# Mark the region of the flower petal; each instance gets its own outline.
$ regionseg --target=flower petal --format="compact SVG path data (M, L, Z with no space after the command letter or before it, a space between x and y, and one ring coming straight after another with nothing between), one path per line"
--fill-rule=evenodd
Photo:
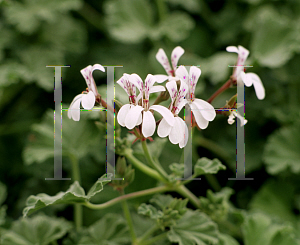
M150 89L154 86L153 85L156 81L155 77L153 75L149 74L148 74L145 80L144 92L145 96L144 98L148 100L149 100Z
M184 137L179 143L179 147L181 148L185 147L188 141L188 128L185 122L180 118L179 118L182 125L182 129L184 133Z
M230 124L230 125L234 123L236 121L234 119L235 117L231 111L231 115L230 113L228 120L228 124Z
M144 86L143 81L140 77L139 75L135 74L130 74L132 75L128 75L129 82L136 86L140 92L141 93L143 93Z
M188 83L189 75L187 69L183 66L179 66L178 70L177 68L175 73L176 75L176 76L180 78L182 81L186 82L187 85Z
M172 102L176 99L177 95L177 85L175 81L173 80L168 82L167 81L166 86L168 91L170 95Z
M141 113L144 109L144 108L138 105L136 106L132 106L127 115L125 121L125 125L128 129L132 129L136 126L139 119Z
M190 89L190 92L194 94L195 88L196 85L199 78L201 74L201 72L200 68L193 66L190 69L189 74L189 78L188 85Z
M185 51L184 50L182 47L178 46L174 48L171 55L171 61L173 68L174 72L176 70L179 58L183 55Z
M103 72L105 72L105 68L101 65L100 64L96 64L92 66L92 72L95 70L99 70Z
M154 134L156 125L155 119L153 115L150 111L144 111L143 114L142 131L142 133L146 138L152 136Z
M252 76L248 76L244 73L246 72L241 71L243 72L240 72L240 75L242 80L247 87L250 87L253 83L251 77Z
M92 73L95 70L100 70L104 72L105 72L105 70L102 65L96 64L93 66L90 65L84 68L80 71L83 76L84 77L89 90L93 92L96 97L98 94L97 88L95 82L93 78Z
M237 112L233 111L234 116L238 118L240 121L240 125L241 127L245 125L247 122L247 120Z
M203 100L200 99L196 99L191 103L195 104L198 109L202 115L206 120L211 121L216 117L216 113L214 107L209 103Z
M142 122L142 113L141 113L137 122L136 126L140 125Z
M162 83L167 80L168 80L169 76L165 75L159 75L161 74L157 75L154 75L154 76L156 79L157 83Z
M159 49L158 53L157 51L156 57L157 61L161 64L167 73L168 75L172 76L172 70L168 59L163 49Z
M186 103L187 103L189 102L185 99L183 99L178 105L177 103L177 108L175 112L176 114L180 114L179 113L183 107L183 105L184 107Z
M177 144L183 140L184 138L184 133L181 122L180 121L178 117L175 117L175 123L169 135L169 139L172 144Z
M89 110L93 108L95 104L95 96L93 92L91 91L89 91L88 94L83 94L82 99L82 103L81 101L82 106L84 109L88 109Z
M150 106L149 110L152 109L156 111L162 115L170 126L173 126L175 122L174 117L171 111L165 107L160 105L153 105L151 106Z
M83 96L83 94L80 94L76 96L71 103L69 108L68 111L68 116L70 120L71 118L75 121L79 121L80 119L80 103Z
M124 127L125 127L125 120L128 113L130 109L130 104L126 104L122 106L119 111L117 115L117 120L120 125Z
M237 47L235 46L229 46L227 47L226 48L227 53L228 52L232 52L239 53L239 51Z
M207 128L208 124L208 120L205 119L202 115L202 114L197 107L195 103L189 103L190 106L196 121L197 125L202 129L203 129Z
M165 91L165 90L164 86L158 85L157 86L153 86L150 90L149 93L152 93Z
M265 90L262 82L258 75L254 73L249 73L245 74L246 81L250 80L254 87L256 94L257 98L261 100L265 98Z
M163 117L162 119L158 126L157 132L158 136L163 138L164 137L168 136L170 133L172 128L173 127L169 125Z

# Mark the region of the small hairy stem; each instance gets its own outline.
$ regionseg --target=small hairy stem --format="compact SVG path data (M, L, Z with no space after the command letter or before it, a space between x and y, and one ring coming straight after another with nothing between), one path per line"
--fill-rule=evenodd
M200 205L200 200L188 189L183 185L181 185L179 186L174 190L183 196L189 199L192 204L197 208L200 208L201 204Z
M231 77L228 81L223 84L223 86L218 89L207 101L207 102L211 103L215 98L227 89L233 84L233 81Z
M132 153L132 149L126 149L124 153L124 155L132 164L143 172L152 177L165 183L168 183L158 172L147 166L141 162L136 158L134 157Z
M173 190L173 188L172 187L164 186L158 186L160 187L151 188L146 190L135 192L120 196L102 204L93 204L89 202L87 202L84 204L83 205L91 209L104 209L108 207L112 206L124 200L126 200L139 197L141 196L150 195L157 193L159 193Z
M74 219L77 232L78 231L81 229L82 225L82 206L79 204L74 204ZM80 173L79 164L78 160L74 155L70 154L69 157L72 163L72 172L73 178L74 180L79 182L80 184Z
M158 224L156 224L153 226L148 230L139 238L138 237L138 241L142 243L144 241L150 237L155 231L159 229L160 228L156 225Z
M114 112L114 108L107 104L106 101L101 98L101 102L102 106L106 108L107 109L108 109L113 112Z
M137 238L134 230L133 224L128 206L126 199L123 199L122 202L122 206L123 212L127 222L129 229L132 242L135 243ZM124 195L124 190L123 188L120 192L123 197Z
M159 172L164 178L168 179L168 175L159 163L155 162L152 158L149 152L146 141L141 141L143 150L145 154L145 156L149 164Z
M161 240L167 236L167 235L166 231L165 233L163 233L152 238L142 243L144 245L149 245Z

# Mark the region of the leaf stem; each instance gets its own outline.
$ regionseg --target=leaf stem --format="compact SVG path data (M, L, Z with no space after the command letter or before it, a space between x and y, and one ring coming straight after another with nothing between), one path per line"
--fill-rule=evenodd
M139 197L141 196L150 195L157 193L169 191L173 190L174 188L166 186L160 186L158 187L152 188L140 191L135 192L120 196L102 204L93 204L89 202L87 202L84 204L83 205L91 209L104 209L111 206L116 204L124 200L126 200Z
M183 185L181 185L179 186L174 190L183 196L189 199L192 204L197 208L200 208L201 204L200 205L200 200L187 188Z
M134 229L132 219L130 213L130 212L126 199L123 199L121 203L122 203L122 207L123 211L125 217L129 228L131 239L133 244L135 243L137 239ZM124 189L121 189L120 192L123 197L124 195Z
M158 224L156 224L153 226L148 230L139 238L138 239L139 242L142 242L149 238L155 231L159 229L160 228L156 225Z
M80 174L79 163L77 157L72 154L70 154L69 157L72 163L72 173L74 181L78 181L80 184ZM74 204L74 219L77 232L78 231L81 229L82 225L82 208L81 204Z
M125 148L124 155L132 164L143 172L152 177L165 183L168 183L157 171L147 166L141 162L136 158L134 157L132 153L132 149L128 149L130 148L126 149Z
M142 243L143 245L147 245L152 244L156 242L161 240L167 236L167 233L165 232L152 238Z
M222 87L221 87L206 101L209 103L210 103L219 95L230 87L233 83L233 81L231 77L230 79L223 84Z
M160 164L153 160L148 149L146 141L141 141L142 147L145 154L145 156L149 164L150 165L157 170L157 172L161 174L165 179L168 179L168 175L165 171Z

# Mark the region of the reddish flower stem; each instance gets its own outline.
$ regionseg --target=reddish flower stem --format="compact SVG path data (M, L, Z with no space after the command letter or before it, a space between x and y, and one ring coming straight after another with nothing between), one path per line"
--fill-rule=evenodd
M233 79L231 78L224 84L223 85L223 86L218 89L207 101L209 103L210 103L220 94L229 88L233 83Z

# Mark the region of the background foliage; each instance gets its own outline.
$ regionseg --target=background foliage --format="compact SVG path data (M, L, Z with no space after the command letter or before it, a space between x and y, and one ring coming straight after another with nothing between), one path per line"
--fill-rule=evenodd
M227 125L227 118L220 115L203 131L195 131L193 139L193 163L200 157L218 158L228 169L215 175L218 182L213 182L210 176L188 184L188 188L203 201L207 215L217 223L222 232L220 244L268 244L272 245L299 244L300 175L300 111L300 1L234 0L221 1L215 0L108 0L104 1L62 0L25 0L21 1L1 0L0 5L0 182L0 236L5 233L6 239L4 244L45 244L58 240L59 244L93 243L98 244L102 238L94 231L106 225L114 224L111 229L112 235L102 233L113 244L129 241L125 223L120 212L121 208L119 204L104 210L95 211L84 208L84 234L75 233L72 223L72 207L62 204L43 209L44 214L35 215L25 220L19 219L28 197L42 192L52 196L69 188L71 181L44 181L53 175L53 90L53 70L45 65L71 65L71 68L63 68L63 107L67 108L74 96L84 90L86 85L79 71L90 64L123 65L123 69L117 67L115 75L118 80L123 73L138 73L143 79L148 74L164 74L163 69L155 59L155 55L159 48L164 48L168 55L178 44L186 50L179 63L183 65L200 65L202 72L198 85L197 97L205 100L228 79L232 71L228 66L235 64L236 56L225 51L228 45L241 45L250 50L248 63L254 66L248 70L259 75L266 89L266 99L258 101L252 88L246 88L246 116L248 123L245 128L246 162L246 176L254 177L254 181L227 181L235 175L235 125ZM71 156L79 161L83 188L88 190L105 171L105 145L104 116L89 112L82 113L80 122L70 121L63 111L63 145L64 149L63 168L65 177L71 177ZM149 147L152 152L160 145L161 152L155 152L167 171L170 164L178 162L181 154L178 146L157 138ZM127 193L155 186L156 181L137 170L134 181L127 189ZM171 229L168 236L170 241L182 244L189 244L180 233L191 224L183 222ZM134 218L138 234L143 234L152 221L137 213ZM93 202L104 202L118 195L110 186L106 186L100 196L93 196ZM94 76L100 92L105 97L106 73L95 72ZM214 107L221 107L236 91L230 88L213 102ZM130 200L130 208L136 213L141 202L149 202L149 197ZM116 97L123 103L127 102L123 92L116 85ZM183 219L190 220L198 215L205 222L207 216L202 213L195 216L188 211ZM220 191L222 187L232 188L234 192ZM138 142L134 147L141 152L141 147ZM36 237L27 235L39 231ZM213 235L206 242L214 242ZM226 219L222 221L222 214L226 214ZM233 226L228 225L229 220Z

